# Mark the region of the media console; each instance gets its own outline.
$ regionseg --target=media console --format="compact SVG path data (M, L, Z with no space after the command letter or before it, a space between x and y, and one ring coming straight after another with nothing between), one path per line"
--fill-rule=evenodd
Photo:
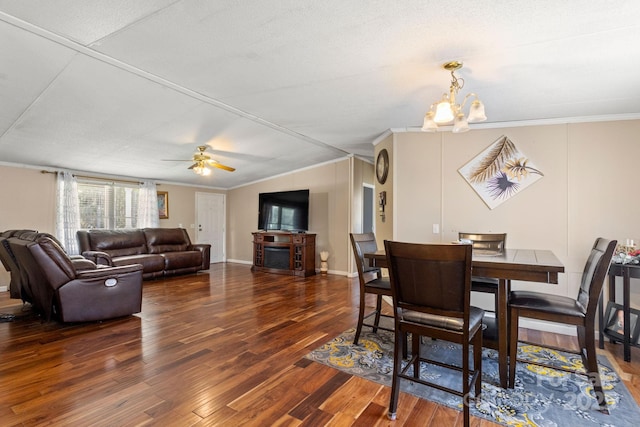
M275 231L271 232L253 232L253 262L252 271L261 271L280 274L285 274L306 277L315 274L315 241L316 235L308 233L296 233L280 231Z

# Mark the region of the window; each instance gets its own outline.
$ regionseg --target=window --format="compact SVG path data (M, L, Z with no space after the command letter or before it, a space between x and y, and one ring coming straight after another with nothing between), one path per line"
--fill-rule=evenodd
M80 216L80 228L85 229L97 228L105 229L137 228L138 197L139 189L137 185L123 183L90 181L78 179L78 193Z

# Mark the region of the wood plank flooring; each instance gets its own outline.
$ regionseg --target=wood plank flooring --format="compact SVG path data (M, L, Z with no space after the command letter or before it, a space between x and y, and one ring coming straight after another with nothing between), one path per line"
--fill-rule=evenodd
M386 417L390 389L302 358L308 353L356 324L359 292L357 280L333 275L302 278L251 272L249 265L214 264L210 272L145 282L142 314L99 323L79 324L41 323L40 319L23 310L20 300L9 300L7 291L0 294L0 312L23 316L14 322L0 323L0 426L218 426L222 425L291 426L427 426L462 425L462 413L401 393L397 421L391 423ZM633 348L631 363L623 362L621 345L607 344L607 351L628 375L627 386L640 402L640 350ZM574 346L572 339L554 334L522 330L520 338L567 347ZM496 425L478 418L472 418L472 426Z

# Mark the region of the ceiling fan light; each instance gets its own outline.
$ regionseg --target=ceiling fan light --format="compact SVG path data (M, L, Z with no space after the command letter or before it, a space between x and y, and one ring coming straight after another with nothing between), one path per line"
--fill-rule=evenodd
M454 114L453 109L449 101L446 97L442 97L444 98L437 104L436 111L434 118L434 122L437 124L444 124L451 123L454 119Z
M434 112L433 111L429 111L425 116L422 128L423 131L430 132L435 132L438 128L437 124L433 121L434 116Z
M207 168L208 167L204 167L203 166L201 175L204 176L209 176L211 173L211 169Z
M454 123L452 131L454 133L462 133L466 132L470 130L467 119L465 118L464 114L460 113L455 117Z
M485 109L484 104L479 100L477 99L472 102L470 109L468 120L471 123L485 121L487 118L485 113Z

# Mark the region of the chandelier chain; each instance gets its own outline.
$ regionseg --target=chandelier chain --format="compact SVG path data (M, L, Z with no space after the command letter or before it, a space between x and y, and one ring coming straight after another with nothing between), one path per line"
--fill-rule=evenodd
M456 95L459 91L461 89L464 87L464 80L465 79L456 77L454 73L456 71L452 69L451 74L452 79L451 84L451 91L455 90Z

